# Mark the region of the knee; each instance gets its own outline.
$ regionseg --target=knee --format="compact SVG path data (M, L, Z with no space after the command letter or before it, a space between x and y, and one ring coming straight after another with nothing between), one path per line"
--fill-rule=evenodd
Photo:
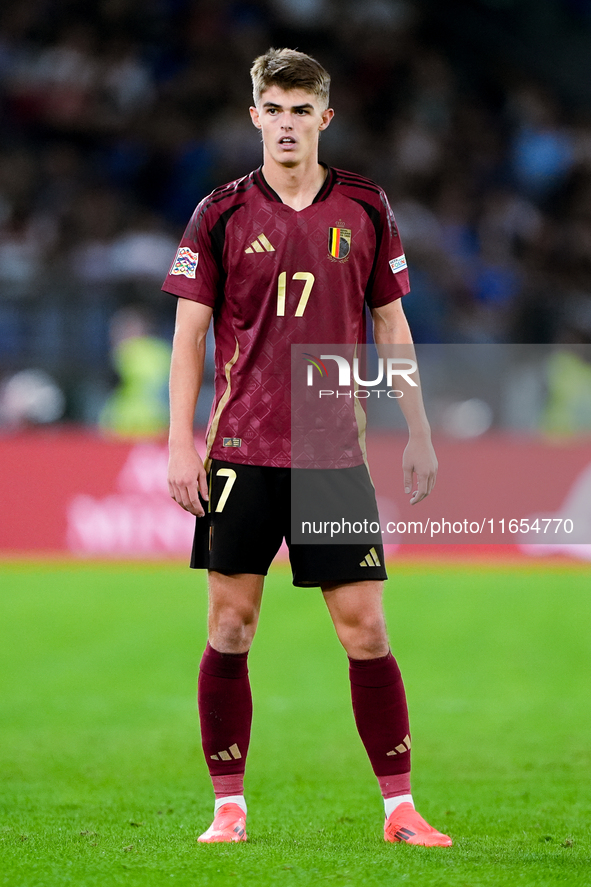
M209 640L212 646L220 652L231 653L243 653L249 650L257 626L263 586L263 577L244 574L222 574L210 570L208 580L209 600L208 623Z
M225 605L211 610L209 621L209 639L212 646L220 652L235 653L246 652L250 648L256 629L258 613L253 607Z
M389 644L385 622L382 616L362 615L337 626L337 632L340 640L348 655L354 659L371 659L387 655L389 651Z

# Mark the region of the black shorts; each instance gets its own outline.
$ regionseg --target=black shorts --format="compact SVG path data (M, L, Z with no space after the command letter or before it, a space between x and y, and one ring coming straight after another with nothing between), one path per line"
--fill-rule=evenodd
M361 489L367 513L379 524L375 493L365 465L352 468L315 471L273 467L244 465L213 459L209 474L210 502L205 504L206 516L197 519L191 562L191 568L212 570L223 573L247 573L265 575L284 538L288 544L294 586L307 587L386 579L383 547L377 536L362 536L363 540L344 544L319 542L303 544L292 543L292 483L307 496L313 488L316 498L328 499L338 477L339 491L344 485L353 489L358 501Z

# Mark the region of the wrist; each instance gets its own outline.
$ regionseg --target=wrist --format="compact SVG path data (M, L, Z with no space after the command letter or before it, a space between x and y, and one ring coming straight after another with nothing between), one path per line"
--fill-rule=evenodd
M409 438L414 440L418 440L431 441L431 430L429 424L423 424L416 427L409 427Z
M174 435L170 434L168 441L169 452L180 452L190 450L196 450L194 435Z

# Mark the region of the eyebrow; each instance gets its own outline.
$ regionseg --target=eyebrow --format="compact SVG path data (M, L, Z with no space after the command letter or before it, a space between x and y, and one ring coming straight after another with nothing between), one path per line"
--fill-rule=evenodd
M314 110L314 106L310 103L305 103L301 105L292 106L291 110L310 109ZM282 109L283 106L273 102L265 102L262 108L273 108Z

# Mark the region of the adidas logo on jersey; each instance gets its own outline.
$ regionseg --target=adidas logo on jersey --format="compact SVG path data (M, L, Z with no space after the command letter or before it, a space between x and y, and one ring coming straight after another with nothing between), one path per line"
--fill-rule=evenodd
M238 747L235 742L228 750L223 750L217 753L210 756L211 760L217 760L228 761L240 759L242 756Z
M375 548L372 547L365 558L360 562L360 567L373 566L381 566L381 564Z
M249 254L253 253L268 252L273 252L275 249L263 232L252 242L252 243L249 247L245 249L245 253Z
M396 746L394 750L387 752L387 756L395 756L406 752L410 750L411 746L411 741L409 735L407 734L402 743Z

